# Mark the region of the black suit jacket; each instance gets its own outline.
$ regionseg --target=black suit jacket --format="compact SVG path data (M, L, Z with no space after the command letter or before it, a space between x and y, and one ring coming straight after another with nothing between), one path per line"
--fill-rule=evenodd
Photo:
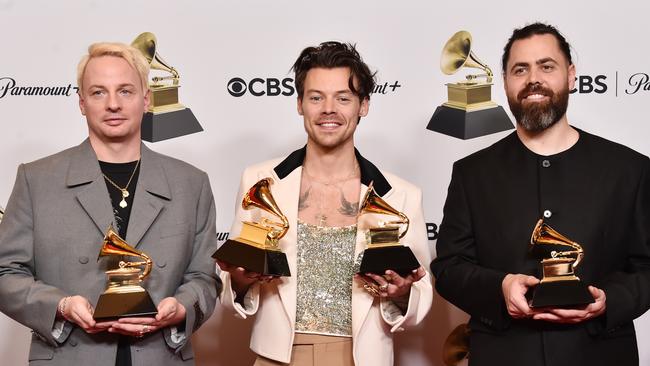
M638 365L638 355L633 320L650 308L650 159L627 148L579 130L579 141L568 150L552 156L540 156L527 149L514 133L491 146L455 163L437 244L437 258L430 264L439 293L471 316L470 365ZM539 260L533 257L527 249L535 222L543 216L550 226L583 246L586 256L576 271L581 280L604 290L607 297L606 315L577 325L560 325L539 321L511 319L506 310L501 287L502 279L509 273L522 273L541 277Z

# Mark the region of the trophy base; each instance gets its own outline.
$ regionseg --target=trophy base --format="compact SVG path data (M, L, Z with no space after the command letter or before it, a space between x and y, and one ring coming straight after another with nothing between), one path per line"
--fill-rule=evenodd
M420 267L419 262L409 247L401 245L388 246L373 248L368 248L364 251L359 270L359 273L371 273L380 275L384 275L387 270L391 270L404 277L411 273L415 269Z
M248 244L229 239L214 253L212 257L221 261L244 268L249 271L255 272L268 276L281 276L290 277L291 275L287 259L285 253L279 251L262 249Z
M94 320L106 320L127 317L147 317L157 315L157 310L148 292L144 291L121 293L103 293L99 298L93 316Z
M470 111L452 107L445 105L437 107L427 126L427 129L464 140L513 129L512 123L503 108L499 106L483 109Z
M170 111L162 113L148 112L144 114L142 123L141 134L142 139L149 142L156 142L190 134L203 131L202 127L189 108L182 108L182 109Z
M593 297L584 283L578 280L559 280L561 281L545 282L540 283L529 292L530 298L529 305L533 308L547 307L564 308L569 308L589 304L594 302Z

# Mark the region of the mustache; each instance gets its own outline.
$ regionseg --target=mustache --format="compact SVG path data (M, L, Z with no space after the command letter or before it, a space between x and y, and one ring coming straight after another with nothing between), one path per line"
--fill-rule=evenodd
M329 122L342 123L342 119L343 120L337 113L336 115L332 114L333 115L327 115L321 116L317 119L317 123L325 123Z
M517 94L517 99L520 101L524 99L530 95L537 94L547 96L552 98L554 94L552 90L544 87L538 83L532 83L534 84L529 84L522 90Z

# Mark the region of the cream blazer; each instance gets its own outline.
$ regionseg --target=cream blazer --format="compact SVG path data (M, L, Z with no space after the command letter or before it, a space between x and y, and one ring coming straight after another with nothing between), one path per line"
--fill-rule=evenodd
M273 177L274 183L270 189L279 207L287 217L290 224L288 232L279 242L282 251L286 254L292 275L269 283L253 285L246 295L242 305L235 302L235 294L232 288L229 273L224 271L220 275L224 284L224 291L221 297L222 304L235 312L236 316L245 318L256 314L250 345L254 352L264 357L286 363L290 362L295 327L297 286L296 270L297 262L296 254L298 207L302 168L305 152L305 148L293 152L286 160L276 159L248 167L243 173L237 201L235 218L230 234L232 238L239 235L243 221L258 221L263 217L273 218L258 209L242 210L241 199L246 191L259 180L266 177ZM420 323L431 307L432 299L431 277L427 271L426 276L412 285L407 311L404 315L391 301L375 298L365 291L359 281L353 281L352 294L352 314L353 356L356 365L363 366L393 365L393 346L392 333L399 332ZM410 247L425 269L432 259L428 245L421 201L422 197L420 189L396 176L382 172L356 152L361 172L361 200L371 180L377 192L390 205L406 214L411 222L410 229L401 242ZM357 227L355 257L366 248L365 234L370 224L378 222L375 215L361 215Z

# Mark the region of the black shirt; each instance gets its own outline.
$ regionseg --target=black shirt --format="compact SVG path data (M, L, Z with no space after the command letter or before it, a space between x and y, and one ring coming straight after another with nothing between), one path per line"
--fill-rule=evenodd
M125 163L112 163L99 161L101 170L104 175L105 180L111 201L115 218L114 225L120 236L125 240L126 236L129 220L138 180L140 166L137 161ZM131 366L130 341L129 337L125 336L119 336L118 347L115 366ZM129 193L128 197L123 197L122 192L107 180L109 179L120 187L126 189ZM124 199L128 205L121 207L120 202Z
M115 218L114 225L120 236L125 240L129 220L136 189L140 168L136 161L125 163L112 163L100 161L99 162L102 173L121 188L125 188L129 192L129 196L125 198L127 205L123 209L119 204L123 199L121 191L110 183L106 178L105 181L110 196ZM133 176L128 187L126 187L132 174ZM138 165L135 173L136 164Z

